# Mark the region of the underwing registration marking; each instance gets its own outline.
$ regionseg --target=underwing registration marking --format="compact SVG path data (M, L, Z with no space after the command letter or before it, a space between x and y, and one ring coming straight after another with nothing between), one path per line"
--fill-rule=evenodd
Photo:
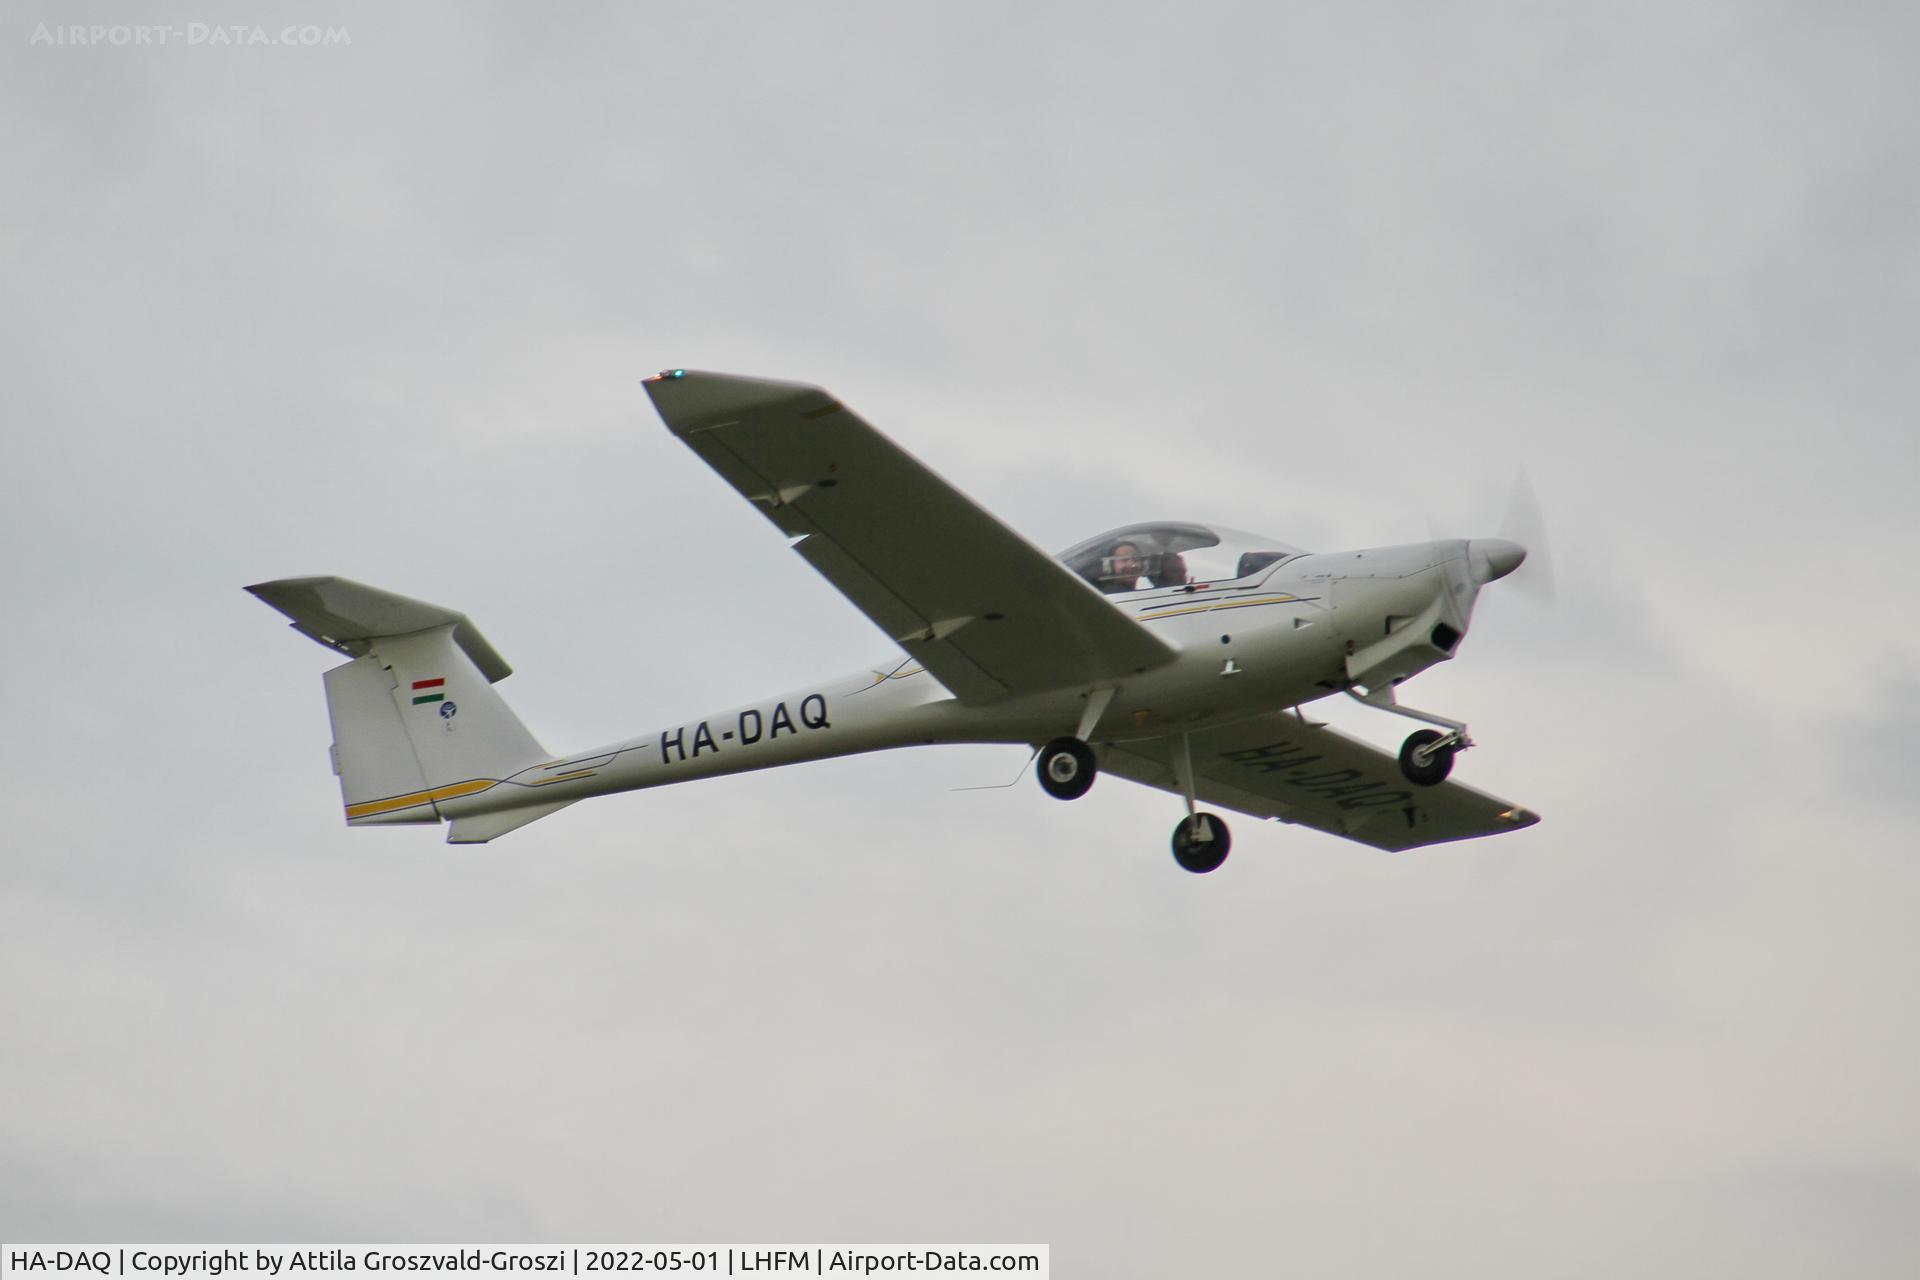
M1358 769L1347 768L1318 771L1313 767L1325 758L1296 744L1282 742L1222 752L1221 758L1238 766L1276 776L1280 781L1331 802L1344 810L1410 804L1413 794L1366 775Z

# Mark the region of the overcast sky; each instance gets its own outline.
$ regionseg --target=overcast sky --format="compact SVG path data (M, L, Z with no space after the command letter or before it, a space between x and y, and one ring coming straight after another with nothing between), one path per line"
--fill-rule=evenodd
M1912 809L1920 747L1914 343L1920 308L1920 25L1907 4L1356 5L915 4L243 5L10 4L0 34L0 540L0 795L0 1238L1051 1241L1057 1275L1914 1275L1920 1268L1920 938ZM879 661L887 642L657 422L637 379L669 364L819 382L1043 547L1142 518L1212 519L1322 550L1494 531L1523 464L1551 526L1557 601L1493 585L1459 656L1402 693L1475 729L1455 775L1546 815L1528 832L1396 856L1245 818L1220 874L1185 876L1166 850L1179 802L1111 778L1068 806L1015 777L1020 748L941 748L838 761L580 804L484 848L447 848L430 829L345 830L328 764L322 652L239 589L270 577L338 573L466 611L518 671L500 690L556 752L634 735ZM191 22L343 27L346 46L186 44ZM45 44L38 26L172 23L169 46ZM1386 744L1405 728L1357 713L1339 723Z

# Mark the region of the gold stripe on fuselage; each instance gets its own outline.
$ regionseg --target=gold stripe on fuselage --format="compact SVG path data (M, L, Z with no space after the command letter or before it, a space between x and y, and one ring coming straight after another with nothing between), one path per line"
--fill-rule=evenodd
M498 779L475 779L429 790L346 806L346 817L352 819L391 812L428 803L471 795L498 785Z
M592 769L583 769L556 775L525 784L534 787L542 786L564 781L594 776L597 771Z
M1196 613L1283 603L1298 602L1300 598L1289 594L1283 594L1242 600L1218 599L1201 604L1173 606L1164 606L1142 612L1139 617L1142 622Z

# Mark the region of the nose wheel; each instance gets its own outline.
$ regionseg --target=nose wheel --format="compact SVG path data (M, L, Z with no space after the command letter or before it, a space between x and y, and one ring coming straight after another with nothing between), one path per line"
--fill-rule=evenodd
M1230 850L1231 840L1227 824L1216 815L1205 812L1197 812L1180 820L1173 831L1172 848L1176 862L1186 871L1197 874L1206 874L1218 869L1225 861Z
M1428 787L1438 785L1449 776L1455 754L1474 745L1464 723L1399 705L1391 684L1383 684L1378 687L1363 690L1351 685L1344 691L1358 701L1399 715L1443 727L1444 732L1430 729L1415 731L1404 740L1398 756L1399 768L1404 777L1414 785Z
M1461 735L1428 729L1415 731L1406 738L1399 752L1399 768L1408 780L1418 786L1434 786L1445 780L1450 772L1455 754L1460 748Z
M1094 782L1098 769L1093 751L1083 740L1073 737L1061 737L1048 742L1041 750L1036 762L1036 772L1041 785L1048 795L1061 800L1073 800L1085 795Z

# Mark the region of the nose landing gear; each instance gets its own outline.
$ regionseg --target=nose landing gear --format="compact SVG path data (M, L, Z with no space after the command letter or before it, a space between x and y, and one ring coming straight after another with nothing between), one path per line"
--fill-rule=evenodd
M1449 775L1455 754L1460 747L1459 734L1444 734L1435 730L1417 730L1408 736L1401 747L1398 758L1400 770L1410 782L1420 786L1435 786Z
M1349 685L1345 691L1356 700L1383 710L1442 727L1445 731L1419 730L1409 735L1403 743L1398 758L1400 771L1407 780L1417 786L1435 786L1445 780L1451 771L1454 754L1473 746L1464 723L1399 705L1391 684L1363 690Z

